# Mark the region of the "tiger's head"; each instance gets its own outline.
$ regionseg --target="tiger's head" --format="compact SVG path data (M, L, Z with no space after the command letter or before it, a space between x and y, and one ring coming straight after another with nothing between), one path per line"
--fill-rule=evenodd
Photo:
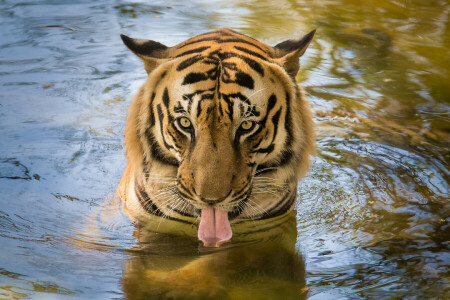
M295 80L299 67L299 60L313 38L314 31L297 40L289 40L272 47L229 29L221 29L197 36L173 47L168 47L158 42L121 36L126 46L144 61L148 77L136 96L130 109L125 131L125 142L128 162L132 168L142 206L147 211L174 218L180 215L200 217L198 237L209 245L217 245L231 238L230 220L237 218L267 218L290 210L295 203L297 181L308 171L309 156L313 151L314 140L310 110Z

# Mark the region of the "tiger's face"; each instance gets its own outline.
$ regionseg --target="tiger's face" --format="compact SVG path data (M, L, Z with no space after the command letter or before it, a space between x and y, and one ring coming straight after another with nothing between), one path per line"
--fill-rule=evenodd
M281 93L275 88L282 83L275 81L266 83L261 75L250 67L242 67L236 71L240 58L221 59L214 54L205 54L205 58L190 67L180 71L178 66L184 62L183 57L175 60L172 67L167 70L167 76L174 78L171 82L171 88L164 88L162 98L166 100L167 105L156 106L158 115L168 119L155 128L155 136L159 133L165 149L170 149L170 155L176 158L179 165L177 172L177 187L180 195L198 209L211 205L226 210L230 210L249 195L253 178L257 167L266 159L276 155L285 142L288 134L285 130L278 131L278 127L285 128L286 114L283 103L283 95L278 95L281 99L277 102L277 94Z
M158 190L164 189L164 183L159 178L173 176L172 191L183 209L181 213L200 216L199 238L210 244L216 244L231 237L230 219L243 214L250 201L254 201L260 191L259 186L275 182L283 189L289 190L299 180L299 161L305 158L307 164L311 138L308 120L302 124L297 118L310 118L302 103L298 103L301 95L293 80L298 70L298 58L303 54L312 38L314 32L297 41L287 41L275 47L271 47L230 30L220 30L202 35L170 48L156 42L122 37L126 45L144 61L149 75L146 83L141 89L131 109L126 131L127 158L143 176L141 184L154 201L158 202ZM154 203L165 215L176 210L161 199L158 203ZM261 207L267 200L255 204ZM246 214L250 217L252 213L248 210Z

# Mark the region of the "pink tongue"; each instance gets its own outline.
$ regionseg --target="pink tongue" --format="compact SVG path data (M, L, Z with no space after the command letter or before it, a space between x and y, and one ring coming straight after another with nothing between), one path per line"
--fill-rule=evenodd
M198 231L198 237L203 243L205 247L219 247L223 243L231 239L232 235L231 227L228 218L228 212L224 211L218 210L212 207L207 207L201 210L201 219Z

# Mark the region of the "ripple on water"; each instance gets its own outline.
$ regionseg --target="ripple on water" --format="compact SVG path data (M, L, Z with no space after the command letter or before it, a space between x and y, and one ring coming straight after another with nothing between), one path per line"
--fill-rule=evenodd
M18 2L0 1L0 54L0 298L110 299L145 295L156 284L166 292L181 280L161 281L162 275L174 280L173 273L158 272L191 265L209 275L207 282L222 292L216 280L225 279L229 299L248 299L249 294L262 299L292 299L309 297L313 299L378 299L411 298L441 299L450 294L448 287L449 196L448 81L448 4L443 1L365 1L344 0L324 1L158 1L133 3L120 1L26 1ZM233 244L216 251L206 251L199 247L195 237L183 238L154 233L134 225L123 215L119 205L104 200L104 196L114 191L124 167L122 132L131 95L137 91L146 75L141 63L122 44L119 33L156 40L170 46L195 35L220 27L231 27L258 39L274 44L317 28L316 37L303 58L299 77L315 110L318 139L318 153L309 176L300 184L297 223L298 239L279 244L277 238L259 239L241 248ZM290 251L279 248L288 244Z
M416 291L427 291L429 295L440 296L442 291L436 291L429 287L438 284L445 285L445 262L450 256L442 253L448 246L448 186L443 173L430 157L424 157L417 153L384 144L356 139L348 140L340 138L324 138L318 140L318 156L314 162L312 172L300 185L300 194L298 208L299 247L306 252L310 284L314 286L312 294L322 297L353 295L394 297L415 294L407 289L411 280L416 280L415 287ZM408 274L408 278L402 277L404 273Z

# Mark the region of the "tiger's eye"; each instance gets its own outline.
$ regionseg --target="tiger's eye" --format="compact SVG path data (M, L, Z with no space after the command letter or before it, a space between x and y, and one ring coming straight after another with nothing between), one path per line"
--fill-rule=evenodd
M184 128L189 128L191 126L191 122L188 118L184 117L183 117L179 119L179 124Z
M253 127L254 123L253 121L243 121L245 122L241 123L241 129L248 131L249 130Z

